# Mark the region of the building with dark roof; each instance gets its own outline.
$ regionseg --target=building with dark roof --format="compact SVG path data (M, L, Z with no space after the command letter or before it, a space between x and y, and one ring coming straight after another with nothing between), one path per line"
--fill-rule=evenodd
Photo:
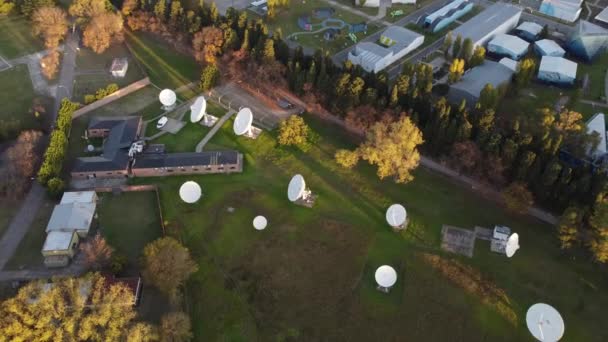
M145 177L150 176L167 176L173 173L190 174L225 173L242 172L243 159L242 154L236 151L173 153L166 153L163 145L152 145L144 148L143 142L139 141L142 127L142 120L140 116L129 116L125 117L98 117L92 118L87 129L87 136L92 137L105 137L102 155L87 157L82 157L77 159L71 173L72 179L115 178L133 176ZM138 144L141 149L132 149Z
M487 84L491 84L496 89L500 87L508 85L511 81L514 71L509 67L497 62L485 60L484 63L471 69L465 73L460 81L451 85L447 97L450 102L454 103L458 103L465 99L468 105L472 106L477 102L483 89Z

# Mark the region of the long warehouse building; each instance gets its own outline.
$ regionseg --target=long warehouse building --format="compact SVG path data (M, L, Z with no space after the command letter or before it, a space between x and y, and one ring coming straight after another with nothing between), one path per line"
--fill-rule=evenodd
M498 34L503 34L508 32L516 27L519 21L522 11L521 9L515 6L502 3L496 3L483 11L457 28L453 32L453 37L461 36L463 40L470 38L475 46L484 45Z

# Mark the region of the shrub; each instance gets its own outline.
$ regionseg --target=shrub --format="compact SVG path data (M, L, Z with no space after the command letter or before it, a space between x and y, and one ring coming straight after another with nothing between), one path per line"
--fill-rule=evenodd
M95 95L88 94L84 96L84 102L85 104L89 104L95 102L97 100Z
M55 178L52 178L48 181L47 186L49 193L53 196L59 196L63 191L65 187L65 183L62 179L58 177L53 177Z

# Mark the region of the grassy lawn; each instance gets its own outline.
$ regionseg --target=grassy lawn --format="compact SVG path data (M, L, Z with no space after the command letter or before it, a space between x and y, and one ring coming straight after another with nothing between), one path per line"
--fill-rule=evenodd
M118 195L107 193L100 194L100 203L97 208L99 217L99 231L117 252L128 257L130 269L137 269L143 248L150 242L162 236L162 230L157 205L156 195L152 190L142 192L124 192Z
M0 72L0 100L3 104L3 108L0 112L0 119L5 121L16 120L19 122L17 126L22 130L26 129L37 128L41 126L34 116L35 115L28 113L36 96L33 90L32 84L30 80L28 70L26 65L19 65L10 69Z
M176 135L167 133L152 141L152 143L159 144L164 144L168 152L194 152L196 146L205 136L210 129L197 123L188 122Z
M0 198L0 237L2 237L5 231L8 227L16 211L19 209L21 202L20 200L15 200L4 198Z
M41 40L33 36L31 29L31 24L25 17L19 16L0 16L0 56L9 59L18 57L38 51L44 48Z
M95 54L92 50L83 47L79 50L76 63L78 72L85 73L75 76L74 93L74 100L84 103L84 96L88 94L94 94L99 88L105 88L108 84L115 83L121 88L126 86L147 76L140 68L131 55L125 44L114 44L102 54ZM114 58L120 58L127 57L129 61L129 67L124 78L116 78L112 77L109 71Z
M357 6L353 4L357 1L353 0L337 0L335 1L351 7L354 9L362 12L372 16L376 16L377 15L379 10L378 7L373 7Z
M180 235L199 264L199 270L189 282L188 293L196 340L380 340L445 341L500 341L531 340L525 325L525 311L535 302L549 302L561 311L567 326L564 341L602 341L608 338L600 318L608 302L608 280L585 258L571 259L560 254L554 228L526 218L510 216L501 208L436 175L421 169L416 171L414 181L406 185L396 185L391 181L378 181L373 168L362 164L353 170L345 170L334 164L333 155L338 148L353 148L352 141L338 128L307 116L306 120L320 137L307 153L277 147L274 134L266 132L255 141L233 136L230 121L215 136L209 147L235 148L246 154L243 174L134 179L136 183L159 183L163 215L170 233ZM522 248L512 260L490 252L488 243L478 242L473 259L443 253L439 248L441 224L449 224L467 228L505 224L521 235ZM301 173L318 198L313 210L293 205L286 198L287 183L294 173ZM404 203L411 223L405 233L394 233L384 222L384 210L393 202ZM380 264L392 264L400 274L396 286L388 296L375 291L373 273ZM178 187L186 180L195 180L203 187L204 198L196 204L188 205L179 200ZM261 214L268 218L270 224L264 232L255 231L251 224L253 217ZM449 322L449 329L439 329L443 322Z
M145 120L155 117L163 113L162 106L158 99L159 90L153 86L148 86L139 90L101 107L86 114L87 117L100 116L113 116L136 115L142 115Z
M46 236L45 230L49 219L56 203L47 198L42 204L38 212L34 214L35 216L34 220L28 231L20 243L15 253L6 265L6 269L12 270L16 270L24 268L43 268L43 258L41 252Z
M589 83L587 92L583 94L583 98L595 101L604 101L605 95L605 78L608 71L608 53L603 53L589 64L585 62L578 62L577 77L580 81L587 75L589 75Z
M425 7L428 3L433 0L420 0L413 4L394 4L389 8L387 8L387 12L385 17L383 19L389 22L395 22L401 19L409 14L413 12L417 9ZM403 11L403 15L393 17L389 14L394 11L398 10Z
M200 77L200 67L191 56L182 54L171 48L157 38L147 33L135 32L137 33L126 32L127 40L131 48L133 55L141 65L153 83L162 88L168 88L175 89L194 81L197 81ZM186 98L190 98L196 95L192 90L179 94Z

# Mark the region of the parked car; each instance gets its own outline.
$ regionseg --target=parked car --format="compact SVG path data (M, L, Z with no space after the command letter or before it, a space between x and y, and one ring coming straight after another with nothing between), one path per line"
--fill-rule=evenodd
M277 104L283 109L290 109L294 108L294 105L286 100L281 98L280 97L277 101Z
M165 115L158 120L157 125L156 124L157 129L160 129L165 126L168 121L168 119Z

